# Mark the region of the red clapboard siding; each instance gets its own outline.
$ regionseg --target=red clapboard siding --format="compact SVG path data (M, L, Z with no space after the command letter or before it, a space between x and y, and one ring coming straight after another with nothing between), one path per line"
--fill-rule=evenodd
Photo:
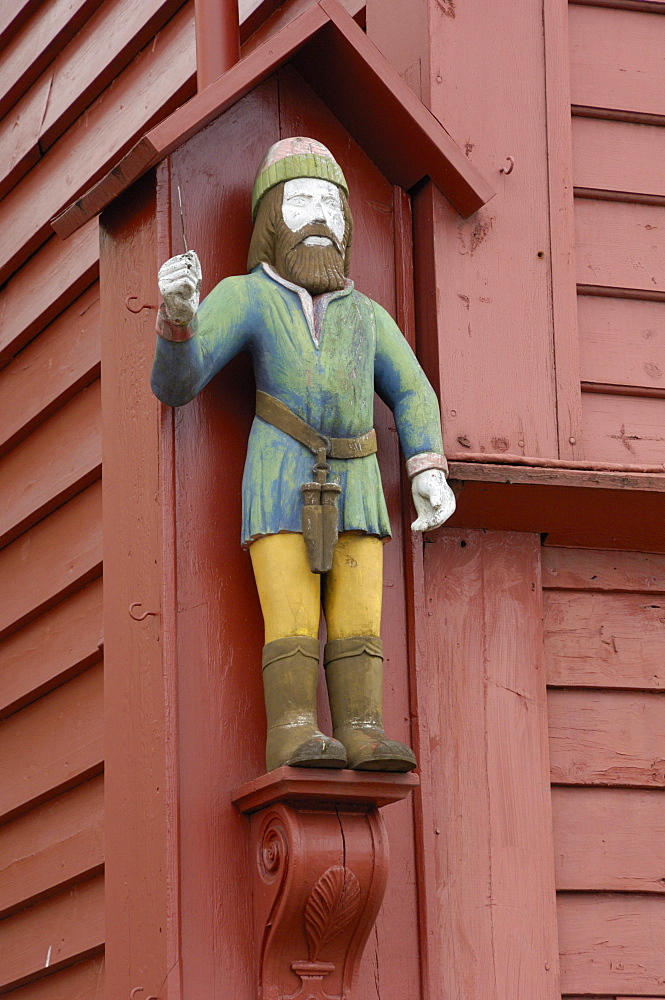
M665 131L664 127L579 117L572 118L573 160L573 182L578 187L665 197L665 177L661 166L665 159ZM665 115L665 107L660 111Z
M663 251L663 235L665 231L665 207L588 199L577 199L575 204L576 238L576 267L577 281L582 284L627 288L652 292L665 290L665 255Z
M550 547L544 546L542 552L543 587L547 588L637 591L665 593L665 555L648 553Z
M661 790L642 790L619 788L580 788L554 787L552 793L556 878L557 890L587 890L665 893L665 792Z
M0 552L0 635L36 617L67 595L99 575L102 561L101 528L101 483L97 482L63 506Z
M0 45L4 47L7 43L10 37L24 24L27 19L43 0L13 0L13 2L4 4L0 7Z
M49 221L111 167L138 136L180 104L193 92L195 80L195 49L194 28L189 8L183 8L104 92L87 111L60 139L0 205L0 225L5 230L0 256L0 281L5 280L50 234Z
M0 718L10 714L54 687L81 672L102 656L102 579L98 578L58 604L41 616L0 642Z
M0 413L0 455L15 445L53 412L99 376L100 364L99 289L96 282L57 318L0 373L0 397L4 401Z
M101 476L101 412L100 385L98 380L57 411L0 461L0 544L5 545Z
M100 771L103 760L103 668L101 662L0 723L0 756L6 776L0 789L0 816L6 821L32 804L36 804Z
M580 295L578 299L578 312L580 347L580 376L583 381L665 389L665 302Z
M104 1000L104 958L101 954L74 965L70 965L61 970L11 992L6 995L6 1000Z
M21 348L51 321L99 276L99 247L98 222L96 218L91 220L66 242L53 235L38 253L34 255L8 283L0 296L0 368L4 367Z
M51 0L41 4L34 14L7 45L0 64L0 116L4 115L12 105L39 75L57 53L76 33L95 9L100 6L101 0Z
M75 882L99 873L103 863L103 824L104 818L103 779L100 775L49 801L3 826L0 832L0 916L67 887Z
M665 690L665 595L661 599L645 594L608 593L568 591L546 591L544 595L544 643L547 680L550 685L648 689Z
M646 895L591 894L560 894L558 904L558 914L562 986L567 994L621 994L633 997L665 995L665 899Z
M586 455L596 461L631 463L663 463L665 456L665 398L639 398L628 396L598 393L584 393L582 399L582 412Z
M50 80L48 75L44 75L20 100L10 113L0 120L0 198L4 196L40 158L39 135L42 121L47 107L50 88Z
M606 9L602 7L578 6L572 4L570 8L571 104L663 115L665 111L665 17L659 14Z
M555 690L548 694L551 778L554 783L570 785L608 785L653 788L665 788L665 698L662 694L615 691Z
M3 947L0 953L0 988L23 983L44 974L45 968L57 968L101 949L104 939L104 890L103 877L99 876L7 918L0 925Z
M104 957L99 955L65 968L23 987L6 994L6 1000L104 1000Z

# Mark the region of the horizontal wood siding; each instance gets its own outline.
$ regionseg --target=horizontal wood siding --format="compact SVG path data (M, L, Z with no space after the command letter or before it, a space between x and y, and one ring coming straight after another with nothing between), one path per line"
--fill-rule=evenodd
M545 663L549 688L548 702L554 838L562 986L565 997L625 998L665 996L665 967L662 962L665 921L665 672L663 668L663 636L665 632L665 556L638 553L547 548L543 549Z

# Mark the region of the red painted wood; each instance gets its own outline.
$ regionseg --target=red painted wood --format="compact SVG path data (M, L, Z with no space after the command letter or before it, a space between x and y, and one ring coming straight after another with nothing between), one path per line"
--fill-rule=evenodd
M586 451L596 459L609 461L662 462L665 437L665 409L662 399L591 393L584 393L582 403Z
M36 249L45 241L50 230L49 221L119 159L135 138L185 100L193 88L193 27L188 9L184 7L156 37L155 43L145 48L118 77L113 88L107 89L88 110L85 116L72 126L0 205L0 222L5 230L4 252L0 252L0 280L4 280Z
M408 88L367 41L363 32L334 0L322 0L242 60L211 87L148 133L112 171L52 223L63 239L104 207L129 184L230 107L270 73L300 52L296 61L318 93L330 104L347 128L359 139L391 181L410 187L428 173L446 192L462 212L471 212L491 197L494 191L466 159L438 122L420 104ZM337 90L331 91L325 80L336 77L341 84L343 71L353 73L374 104L373 116L368 116L364 102L342 101ZM387 141L385 128L376 124L388 116L409 142L397 153L393 143Z
M197 89L201 91L234 65L240 59L240 44L238 0L227 0L223 5L212 0L194 0L196 25L197 69Z
M604 591L636 591L661 594L665 593L665 557L641 552L621 552L545 547L542 554L543 572L543 586L552 588L585 589Z
M665 19L658 14L577 6L573 3L570 7L571 69L571 95L573 105L662 114L665 106L665 62L663 56L665 49Z
M344 770L336 774L320 769L297 769L282 767L245 783L232 792L231 800L241 813L250 814L279 802L301 806L321 804L328 806L337 804L354 805L369 803L378 808L400 801L408 796L419 784L418 776L413 774L401 775L348 771Z
M0 718L7 716L87 668L102 657L102 582L99 578L81 589L29 624L0 642Z
M66 309L0 373L0 395L4 401L0 415L0 456L16 445L62 405L99 377L100 369L99 304L99 289L96 283Z
M101 438L100 385L97 381L52 415L27 438L0 460L0 544L5 545L99 478L101 474Z
M665 707L661 693L649 693L594 690L551 690L548 697L551 775L553 783L571 785L609 785L640 788L665 788L665 761L663 753L663 741L665 734Z
M103 830L104 824L103 801L103 779L100 775L34 809L3 827L0 843L0 913L3 917L13 910L33 904L46 896L65 889L74 883L99 874L103 866Z
M665 207L638 204L618 203L588 199L577 199L575 212L576 220L576 243L577 281L581 284L608 286L629 289L643 289L650 292L665 290L665 266L663 261L661 233L665 224Z
M100 574L102 557L101 538L101 483L95 483L4 549L0 554L0 637L5 635L31 620Z
M106 996L112 998L129 997L133 988L143 988L135 997L159 996L161 1000L179 998L177 830L177 773L175 761L172 645L171 504L168 496L170 457L164 449L168 444L172 424L149 389L149 375L154 343L154 311L131 312L117 305L132 295L143 303L156 297L157 248L154 198L151 185L146 182L102 218L101 294L103 391L102 410L104 461L104 622L106 670L103 713L105 731L116 736L107 742L105 764L106 890ZM143 621L131 621L128 607L138 601L137 615L149 613Z
M540 4L523 7L506 0L492 4L482 19L471 7L456 4L454 19L439 5L432 29L431 68L432 110L468 152L470 161L497 185L497 198L463 223L441 197L435 199L436 267L433 287L436 294L444 443L448 455L467 450L558 457L558 440L551 286L552 274L550 233L543 11ZM510 175L499 173L509 155L516 163ZM515 86L515 52L520 52L520 87Z
M652 388L665 388L665 303L582 295L578 297L578 308L580 335L580 375L584 381Z
M585 789L558 787L552 790L556 875L557 888L561 890L587 890L665 893L665 804L663 791L604 788Z
M665 927L665 909L662 899L656 897L613 894L564 894L559 898L558 912L561 953L561 974L563 990L573 994L610 993L614 996L619 992L634 997L665 995L665 955L662 944Z
M32 167L40 159L39 137L40 127L48 102L50 87L50 81L48 74L44 74L12 110L12 114L0 119L0 197L4 197L7 193Z
M569 591L550 591L544 597L544 643L547 678L549 685L665 690L665 668L663 664L663 640L665 621L665 598L646 594L616 594Z
M38 980L33 983L13 991L9 995L10 1000L104 1000L104 958L100 955L75 964Z
M103 708L103 670L101 664L97 664L2 722L0 730L0 747L8 776L0 791L0 812L3 822L100 772L103 764L103 734L99 722Z
M658 166L665 156L665 131L660 127L613 121L604 121L590 118L572 117L573 158L573 177L575 185L582 188L636 193L665 197L665 181Z
M245 6L241 1L240 10L241 24L240 28L241 42L241 58L248 54L283 27L315 4L318 0L285 0L281 3L277 0L264 0L250 13L245 14ZM357 22L364 29L366 21L365 0L340 0L341 5Z
M15 3L5 5L0 12L0 44L4 47L10 39L33 13L43 0L15 0Z
M4 52L0 74L0 116L4 115L39 75L62 47L74 36L94 10L100 5L101 0L54 0L46 4L42 3L30 19L9 42Z
M428 731L431 759L431 787L421 774L422 795L428 799L435 827L425 831L430 857L426 891L429 898L432 976L437 976L442 995L515 999L518 995L559 998L552 836L547 767L545 686L541 660L539 538L531 535L443 529L425 549L425 582L428 606Z
M3 928L3 949L0 961L0 982L5 989L22 984L43 975L45 968L57 969L79 958L84 958L101 951L104 939L103 902L104 896L103 880L101 876L76 886L64 893L6 919Z
M88 287L98 277L99 243L97 219L93 219L65 244L56 237L52 237L45 245L5 286L0 301L0 368L7 364L18 351Z

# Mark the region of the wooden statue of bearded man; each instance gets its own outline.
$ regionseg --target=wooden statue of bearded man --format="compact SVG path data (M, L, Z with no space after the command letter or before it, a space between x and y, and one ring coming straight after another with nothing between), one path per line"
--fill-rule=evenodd
M455 499L446 481L438 400L410 348L390 315L378 304L356 290L348 277L353 226L343 173L327 148L315 140L296 136L273 144L258 170L252 197L254 228L248 259L249 274L224 278L198 307L201 267L192 251L170 259L159 270L161 296L152 386L157 397L171 407L186 404L241 350L251 353L257 387L257 412L250 435L243 479L242 544L249 549L265 624L263 675L268 728L267 770L285 765L408 772L417 765L411 748L385 737L382 719L382 646L380 636L382 588L382 545L391 535L376 455L376 438L372 427L374 390L393 411L418 514L411 528L419 532L438 527L454 512ZM328 638L323 656L335 737L324 735L317 726L316 707L321 603L325 614Z

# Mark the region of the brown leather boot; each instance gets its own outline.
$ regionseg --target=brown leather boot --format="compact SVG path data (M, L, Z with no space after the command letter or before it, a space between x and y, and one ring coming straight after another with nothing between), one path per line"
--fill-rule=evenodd
M263 681L268 727L267 732L266 755L267 770L270 771L282 765L333 768L343 768L346 764L346 755L343 746L336 740L321 733L318 728L316 713L316 698L320 644L317 638L295 636L276 639L263 647Z
M334 735L345 747L348 759L348 767L352 769L398 772L410 771L416 767L415 755L409 747L399 742L386 739L382 719L382 672L383 652L381 640L374 636L359 636L345 639L333 640L326 644L324 658Z

